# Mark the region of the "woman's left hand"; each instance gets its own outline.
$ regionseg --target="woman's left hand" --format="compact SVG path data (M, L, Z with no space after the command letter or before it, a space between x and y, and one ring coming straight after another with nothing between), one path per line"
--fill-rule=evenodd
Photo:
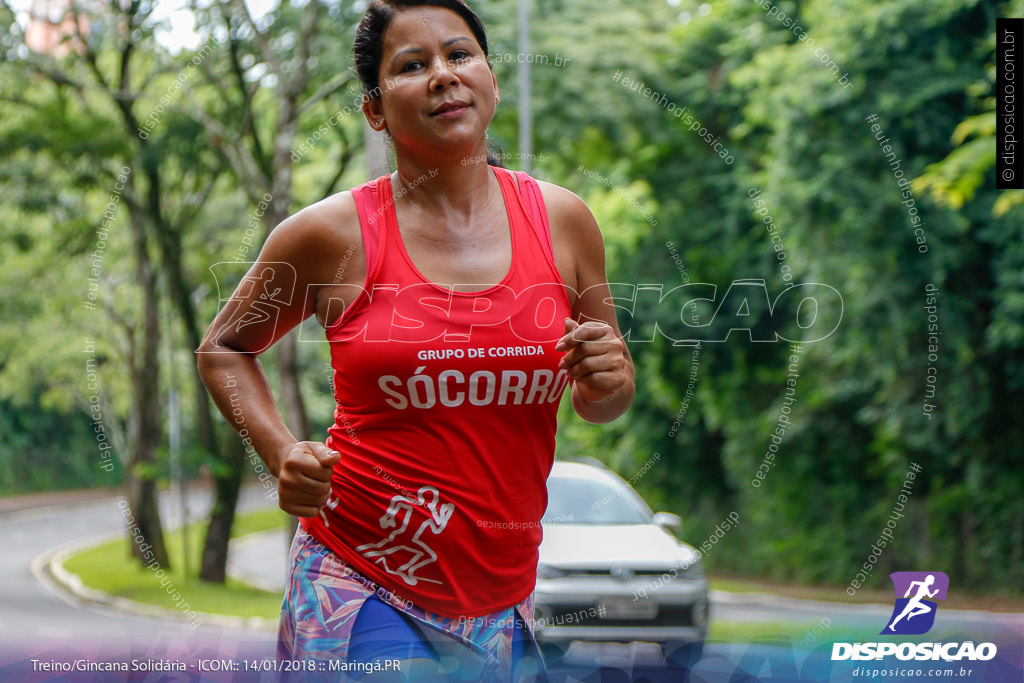
M581 324L570 318L565 318L565 334L555 345L555 351L566 351L559 365L575 383L575 391L579 399L589 403L599 403L610 399L631 381L625 341L606 322L590 321Z

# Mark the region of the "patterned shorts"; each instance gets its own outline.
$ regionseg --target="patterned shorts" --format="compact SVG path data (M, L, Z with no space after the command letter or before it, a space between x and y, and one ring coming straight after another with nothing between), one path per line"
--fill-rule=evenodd
M533 636L533 595L516 605L485 616L469 618L450 618L431 613L410 603L358 573L299 526L291 546L289 575L283 602L278 638L278 658L291 660L317 658L347 661L349 641L358 614L365 601L374 595L411 619L428 643L437 651L454 657L450 661L459 661L463 672L452 671L451 680L532 681L543 668ZM512 662L513 633L516 628L522 628L529 659Z

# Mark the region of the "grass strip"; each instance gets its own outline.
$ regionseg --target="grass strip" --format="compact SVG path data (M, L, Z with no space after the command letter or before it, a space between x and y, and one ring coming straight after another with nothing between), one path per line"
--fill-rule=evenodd
M171 567L155 567L150 570L131 558L128 535L69 557L64 563L65 570L80 577L84 585L103 592L135 601L185 611L176 604L183 599L192 611L248 618L257 617L276 620L280 613L282 594L259 589L229 577L224 585L199 581L197 572L206 525L206 520L190 524L187 529L190 571L183 566L184 547L181 529L166 532L165 537ZM288 516L276 507L237 516L231 537L236 538L253 533L288 527ZM166 585L162 585L157 568L163 569ZM176 590L182 598L175 600L171 595ZM281 546L282 564L286 549Z

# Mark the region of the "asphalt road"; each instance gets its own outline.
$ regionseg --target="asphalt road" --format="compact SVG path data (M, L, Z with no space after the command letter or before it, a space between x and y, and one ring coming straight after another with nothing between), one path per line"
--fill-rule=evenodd
M60 547L90 539L108 537L122 531L124 522L117 499L105 499L0 514L0 570L0 681L49 680L30 675L29 659L83 657L95 662L111 659L190 659L208 656L217 657L247 656L259 658L273 656L274 633L222 627L203 623L194 629L191 623L135 615L98 606L80 604L41 580L37 559ZM190 518L197 518L209 508L209 494L195 491L189 498ZM178 520L177 508L165 497L162 513L166 525L173 526ZM267 501L256 491L244 493L242 508L265 506Z
M179 674L145 673L116 677L88 673L85 678L33 671L32 658L42 661L82 658L95 662L118 660L164 660L194 663L201 659L234 659L267 660L273 658L274 632L267 630L248 630L205 622L195 629L187 622L136 615L75 601L40 579L39 562L60 547L122 532L124 523L116 498L71 503L65 506L0 512L0 599L0 681L129 680L277 681L271 674L220 672ZM795 629L789 642L769 641L709 646L690 680L713 682L756 680L776 682L803 680L859 681L850 671L861 662L830 662L826 652L810 656L794 647L806 634L806 625L828 620L828 629L810 645L825 646L848 625L882 629L892 605L850 605L714 592L711 618L735 622L792 621ZM634 644L627 646L582 646L553 672L552 681L682 681L682 673L664 669L653 646ZM992 662L970 677L932 677L928 680L1020 681L1021 636L1024 632L1024 615L942 610L931 638L1017 643L1010 651L1001 644L1000 660L1006 658L1011 664L995 668ZM244 542L232 550L232 567L249 567L249 573L268 586L283 584L286 539L280 532ZM190 519L205 515L210 496L201 490L190 495ZM268 500L256 489L244 493L242 509L265 507ZM165 524L175 526L180 515L168 496L163 502ZM881 678L894 681L914 678Z
M794 599L775 595L711 591L711 618L732 622L792 622L796 624L812 626L827 618L830 629L849 627L881 628L892 612L893 604L853 604ZM286 532L276 530L239 542L232 550L232 562L229 568L234 574L270 589L284 588L285 562L282 553L287 544ZM958 630L989 627L994 624L1001 624L1024 634L1024 614L993 613L980 611L954 610L943 610L942 626L947 629ZM802 640L805 634L800 631L793 631L794 641Z
M704 649L704 657L695 668L693 681L737 682L745 680L777 681L819 680L823 681L856 680L850 673L857 662L833 664L827 651L833 641L846 641L848 631L879 633L891 616L893 604L854 604L801 600L766 594L745 594L711 591L710 619L736 623L793 623L789 639L765 638L746 643L710 644ZM680 672L665 670L659 647L644 643L620 644L577 644L563 665L555 667L555 672L570 681L590 681L598 664L604 669L602 680L680 681ZM1024 614L940 609L931 634L914 640L994 641L998 643L1020 642L1024 629ZM245 540L232 550L232 567L237 575L270 588L283 586L285 567L278 550L286 544L285 532L270 532ZM970 678L973 683L980 681L1022 681L1019 669L979 666L965 676L956 675L948 679ZM928 676L930 681L945 680L944 676ZM1009 656L1019 658L1020 647ZM625 679L610 672L624 673Z

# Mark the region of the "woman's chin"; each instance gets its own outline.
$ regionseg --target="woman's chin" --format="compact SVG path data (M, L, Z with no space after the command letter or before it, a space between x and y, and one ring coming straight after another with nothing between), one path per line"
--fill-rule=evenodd
M480 121L472 110L455 119L429 118L422 132L421 140L428 140L443 144L449 144L459 146L473 144L486 137L487 126Z
M432 153L447 152L464 154L473 152L481 142L486 141L486 131L480 131L474 127L470 129L431 130L428 134L421 134L410 136L410 149L416 149Z

